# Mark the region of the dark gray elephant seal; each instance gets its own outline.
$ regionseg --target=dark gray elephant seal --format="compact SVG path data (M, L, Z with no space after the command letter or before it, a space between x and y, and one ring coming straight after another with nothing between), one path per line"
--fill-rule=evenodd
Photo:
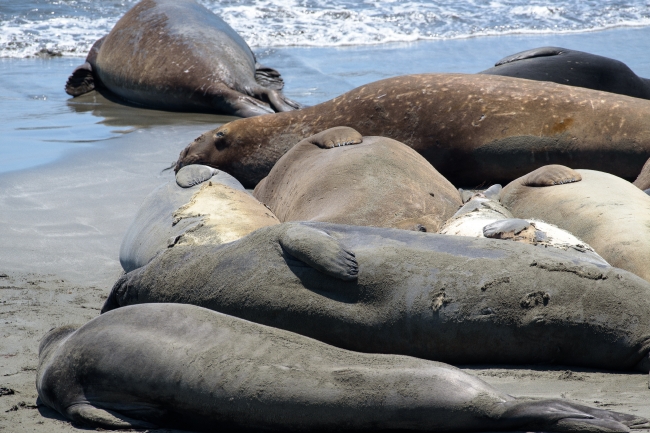
M505 76L541 81L548 81L571 86L581 87L646 99L650 99L650 79L638 77L628 66L619 61L605 57L579 51L556 47L542 47L521 52L507 57L496 63L494 67L478 73Z
M456 188L442 176L419 154L404 144L385 137L363 137L354 129L347 127L337 127L326 130L304 140L293 147L278 161L269 174L256 186L253 195L271 209L280 221L318 221L342 224L388 227L431 232L437 232L440 227L462 204L460 194Z
M244 40L220 18L193 0L142 0L122 17L108 35L96 42L90 51L85 63L75 70L66 84L66 92L73 96L103 88L129 102L151 108L179 111L198 111L247 117L299 108L299 104L280 94L284 82L277 71L257 64L254 55Z
M70 326L51 330L41 341L36 385L40 400L73 421L101 428L140 428L175 427L216 431L319 431L365 431L388 430L442 432L501 431L513 430L524 431L611 433L647 426L646 418L593 408L562 399L538 400L512 397L452 366L403 356L358 353L335 348L303 336L253 323L194 306L174 304L155 304L124 308L101 316L76 329Z
M475 186L484 183L505 183L549 163L567 165L579 161L582 168L604 171L632 180L650 155L650 102L638 98L552 83L478 74L423 74L395 77L367 84L321 104L298 111L248 119L239 119L202 135L181 152L175 170L190 164L204 164L221 169L236 177L246 188L253 187L267 175L280 157L301 140L332 127L347 126L355 129L363 136L383 136L402 142L417 151L443 176L458 187Z
M280 223L275 215L246 191L236 179L226 173L207 166L193 165L184 168L177 173L176 179L160 186L145 198L123 239L120 249L120 262L124 270L128 272L143 266L162 250L178 245L221 244L236 240L261 227Z
M581 260L557 247L544 249L517 242L433 234L402 230L309 222L287 223L263 228L227 245L172 248L155 257L149 264L123 276L116 282L101 312L137 303L174 302L198 305L238 317L308 336L339 347L363 352L401 354L456 364L532 364L549 363L610 369L648 371L650 367L650 284L626 271Z

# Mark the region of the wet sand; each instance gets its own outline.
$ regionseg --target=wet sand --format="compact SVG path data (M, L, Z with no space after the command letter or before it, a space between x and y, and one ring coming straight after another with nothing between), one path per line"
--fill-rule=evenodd
M0 178L0 382L0 432L70 432L79 430L52 411L36 404L35 381L39 340L50 328L66 324L82 324L97 316L109 289L122 272L118 259L120 241L143 198L158 185L172 178L172 171L161 171L175 161L180 150L198 135L231 119L202 114L168 113L122 106L93 93L71 101L61 90L70 68L82 59L56 59L48 60L0 62L0 69L10 64L17 82L10 101L0 107L0 131L11 131L0 144L3 158L22 157L45 143L53 153L44 160L24 170L19 163L1 168ZM482 38L470 40L387 45L379 47L353 47L345 49L297 48L258 50L260 61L281 71L287 84L287 95L305 104L316 104L369 81L406 73L429 72L479 72L508 54L543 45L555 45L607 55L624 61L641 76L650 77L650 57L646 53L650 28L563 36ZM650 417L648 378L646 374L605 372L555 366L487 367L466 369L514 396L570 398L594 406ZM35 89L27 90L30 77L21 77L21 67L34 78L42 66L44 61L62 81L47 85L41 75ZM28 99L31 93L46 99Z

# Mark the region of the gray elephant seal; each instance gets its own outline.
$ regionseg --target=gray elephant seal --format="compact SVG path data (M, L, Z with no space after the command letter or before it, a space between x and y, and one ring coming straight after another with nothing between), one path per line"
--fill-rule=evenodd
M479 73L484 74L506 76L541 81L548 81L566 85L581 87L646 99L650 99L650 80L638 76L626 65L619 61L605 57L579 51L556 47L542 47L521 52L507 57L496 63L494 67Z
M288 151L276 164L267 177L258 184L253 193L256 198L267 205L282 222L293 221L318 221L344 224L389 227L434 232L462 205L459 192L420 155L409 147L394 140L382 137L363 137L354 129L347 127L339 127L326 130L302 141Z
M342 348L364 352L401 354L456 364L534 364L546 363L649 372L650 364L650 284L629 272L577 259L574 255L555 248L539 248L516 242L422 233L396 229L313 223L288 223L262 228L237 241L219 246L174 247L155 257L150 263L118 279L102 309L103 313L122 306L141 303L170 302L193 304L256 322L305 335Z
M451 183L460 187L491 183L506 183L545 164L569 164L580 160L581 167L604 171L632 180L639 172L644 161L650 157L650 102L626 96L551 83L488 75L425 74L395 77L367 84L324 103L295 112L237 120L202 135L181 152L176 165L177 170L186 165L199 163L219 168L236 177L246 187L253 187L267 175L279 158L298 142L323 130L337 126L349 126L364 136L384 136L404 143L422 155Z
M76 69L68 80L65 89L68 94L75 96L97 89L106 89L126 101L146 107L176 111L198 111L247 117L299 108L299 104L280 94L283 84L279 72L258 64L246 42L220 18L193 0L142 0L122 17L108 35L96 42L90 51L85 63Z
M648 159L642 168L641 171L634 182L634 185L642 190L646 190L650 189L650 159Z
M246 191L236 179L225 173L207 166L193 165L184 168L177 173L175 180L162 185L146 197L123 239L120 250L120 262L124 270L128 272L143 266L162 250L178 245L221 244L234 241L261 227L279 223L275 215Z
M514 181L503 189L500 196L501 203L519 218L537 218L555 225L586 241L595 251L612 265L624 269L650 281L650 197L628 182L610 174L589 170L573 170L567 167L550 165L539 169Z
M49 332L41 341L36 385L40 400L73 421L101 428L134 428L179 427L213 431L231 428L247 431L364 431L387 430L442 432L529 430L553 432L628 432L629 428L647 426L646 418L593 408L562 399L538 400L512 397L449 365L402 356L357 353L335 348L299 335L253 323L194 306L173 304L155 304L124 308L98 317L80 328L62 327Z

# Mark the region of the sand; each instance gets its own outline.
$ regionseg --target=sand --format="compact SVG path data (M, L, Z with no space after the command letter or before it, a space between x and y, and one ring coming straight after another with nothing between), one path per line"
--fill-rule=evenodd
M94 94L71 102L62 91L63 79L53 84L38 83L36 91L17 93L16 100L0 108L0 131L10 131L12 142L0 143L3 158L17 157L15 164L0 170L0 269L0 432L72 432L80 430L55 412L37 404L35 384L39 339L51 328L66 324L82 324L98 315L109 289L122 272L118 259L120 241L143 198L157 186L173 177L171 171L161 171L175 161L180 150L198 135L230 119L217 116L167 113L122 106ZM564 36L482 38L469 40L337 49L293 48L258 51L261 61L280 70L286 80L288 96L307 104L318 103L366 82L400 74L420 72L478 72L508 54L541 45L558 45L616 57L628 63L640 76L650 77L650 60L646 54L649 28ZM590 405L650 417L648 378L645 374L596 371L559 366L474 366L465 370L515 396L570 398ZM26 87L30 77L20 77L21 69L34 76L43 65L53 69L55 77L65 77L76 59L54 59L52 64L41 60L0 62L0 68L11 67L18 84ZM32 153L53 137L62 137L63 146L53 150L47 158L31 165ZM35 100L23 117L28 134L11 124L18 115L13 112L29 105L19 98L32 94L50 97ZM64 120L69 128L61 132L54 128Z

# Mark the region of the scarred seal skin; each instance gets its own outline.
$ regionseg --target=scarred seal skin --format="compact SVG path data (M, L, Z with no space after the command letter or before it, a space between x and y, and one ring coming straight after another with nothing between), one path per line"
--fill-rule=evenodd
M389 227L432 232L436 232L440 227L462 204L459 191L435 170L423 157L407 146L394 140L382 137L363 137L354 129L346 127L337 127L322 132L306 139L296 145L279 160L266 178L257 185L252 195L268 206L282 222L293 221L318 221L344 224Z
M245 41L227 24L217 16L193 0L142 0L122 17L108 35L97 41L91 49L84 64L75 70L66 83L66 92L74 97L96 89L106 89L126 101L151 108L178 111L198 111L247 117L300 108L299 104L282 95L283 81L277 71L259 64Z
M178 172L175 179L160 186L146 197L123 238L120 249L120 262L124 270L128 272L143 266L162 250L178 245L221 244L234 241L261 227L280 223L273 213L248 193L235 178L221 171L203 165L193 165L184 168Z
M295 112L237 120L202 135L181 152L175 168L198 163L221 169L236 177L247 187L252 187L265 177L280 157L301 140L331 127L348 125L364 136L383 136L405 143L426 158L445 178L458 187L508 182L546 164L570 165L578 161L581 167L608 172L633 181L650 155L650 101L609 93L551 83L488 75L426 74L395 77L362 86L324 103Z
M541 47L514 54L498 61L494 67L479 73L484 74L506 76L541 81L548 81L566 85L581 87L646 99L650 99L650 80L637 76L628 66L621 62L613 59L584 52L557 47Z
M147 265L118 279L101 311L138 303L173 302L194 304L270 326L296 332L342 348L364 352L401 354L456 364L557 364L648 372L650 344L650 283L626 271L581 260L558 248L540 248L518 242L443 235L394 229L311 223L288 223L262 228L237 241L221 246L174 247L160 254Z
M40 345L37 389L41 401L75 422L102 428L142 428L171 427L217 431L233 428L237 431L362 431L391 430L441 432L500 431L504 430L562 432L628 432L630 427L647 427L647 420L636 416L593 408L562 399L538 400L510 397L477 378L449 365L404 356L357 353L335 348L303 336L253 323L190 305L170 304L151 304L124 308L98 317L80 328L66 327L53 330L44 337Z
M626 181L611 174L589 170L575 170L561 166L548 166L539 169L514 181L503 189L500 196L501 203L517 218L537 218L566 230L588 243L595 251L612 265L624 269L650 281L650 197L638 188Z

